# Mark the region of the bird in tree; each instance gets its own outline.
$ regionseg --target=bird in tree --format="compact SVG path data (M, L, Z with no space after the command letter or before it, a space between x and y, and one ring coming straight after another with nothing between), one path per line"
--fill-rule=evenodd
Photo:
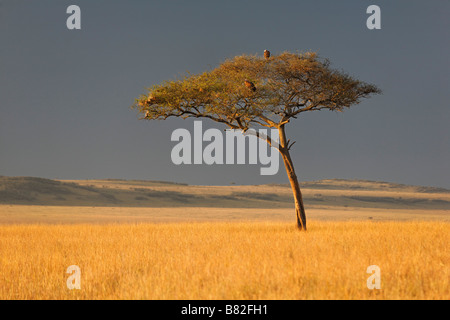
M246 79L244 82L245 86L249 89L254 92L256 91L256 87L255 87L254 83L253 83L250 81Z
M227 60L214 69L195 75L188 75L181 79L162 83L149 88L148 93L140 96L133 105L147 120L165 120L170 117L191 118L205 118L242 131L261 126L279 130L279 141L273 141L267 136L256 135L278 150L283 160L293 193L297 224L299 230L307 230L306 215L299 183L290 153L290 149L295 142L287 138L286 128L292 121L305 112L322 110L341 111L359 103L365 98L381 92L376 86L356 79L341 71L331 68L329 60L320 58L315 52L299 53L283 52L268 59L253 55L243 55Z
M266 60L269 59L271 54L270 55L270 51L266 50L264 50L264 57Z

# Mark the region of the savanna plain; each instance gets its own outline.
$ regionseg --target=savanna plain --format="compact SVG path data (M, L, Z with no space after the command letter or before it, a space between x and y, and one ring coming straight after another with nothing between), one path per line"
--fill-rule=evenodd
M98 180L63 181L17 177L0 177L0 299L446 299L450 299L450 256L449 251L450 191L440 188L410 186L381 182L338 180L322 180L302 183L309 222L307 232L297 231L290 188L284 185L238 186L198 186L152 181ZM67 289L67 267L78 265L81 271L81 289ZM367 267L376 264L380 269L381 289L370 290L367 286Z

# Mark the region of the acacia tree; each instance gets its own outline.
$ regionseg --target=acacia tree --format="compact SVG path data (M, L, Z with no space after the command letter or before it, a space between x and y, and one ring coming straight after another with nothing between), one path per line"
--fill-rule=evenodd
M280 151L293 192L298 229L306 231L306 217L300 187L289 151L295 142L287 139L285 126L302 112L326 109L334 111L339 111L359 103L362 99L381 92L376 86L357 80L342 72L332 69L328 60L319 58L316 53L306 53L302 54L286 52L269 58L250 55L242 55L226 61L216 68L198 75L188 75L180 80L166 82L149 88L148 94L140 96L134 105L146 120L164 120L170 117L191 118L206 118L224 124L231 128L246 131L250 128L260 126L279 129L279 142L272 141L268 136L257 136Z

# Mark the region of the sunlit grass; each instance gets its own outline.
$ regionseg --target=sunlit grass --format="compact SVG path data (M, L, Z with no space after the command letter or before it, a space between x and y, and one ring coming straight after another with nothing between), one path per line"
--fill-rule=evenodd
M0 226L0 299L449 299L450 257L448 246L450 242L449 224L444 222L326 222L310 221L308 232L299 232L292 223L277 222L137 224L93 225L22 225ZM365 284L369 275L365 272L369 265L378 265L381 270L381 290L369 290ZM81 290L68 290L66 268L71 265L79 265L81 272Z

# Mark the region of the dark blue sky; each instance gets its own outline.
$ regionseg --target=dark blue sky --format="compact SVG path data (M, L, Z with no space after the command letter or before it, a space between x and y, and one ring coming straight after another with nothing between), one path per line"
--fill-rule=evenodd
M342 113L321 111L308 113L288 125L288 135L297 142L291 151L300 180L331 178L366 179L450 188L449 31L450 1L121 1L0 1L0 175L17 176L34 176L65 179L112 178L166 180L198 184L250 184L288 182L283 167L276 176L259 176L260 165L202 165L176 166L171 163L170 152L175 143L170 141L171 132L177 128L193 129L192 121L175 119L151 122L138 121L138 115L128 107L147 87L179 76L188 71L196 73L216 66L225 59L244 53L259 54L266 48L275 53L285 51L316 51L323 57L329 58L335 68L342 69L361 80L376 84L384 92ZM366 29L366 9L371 3L381 6L382 30ZM66 9L71 3L81 7L81 30L69 31L66 27ZM204 126L224 128L220 125L205 121Z

